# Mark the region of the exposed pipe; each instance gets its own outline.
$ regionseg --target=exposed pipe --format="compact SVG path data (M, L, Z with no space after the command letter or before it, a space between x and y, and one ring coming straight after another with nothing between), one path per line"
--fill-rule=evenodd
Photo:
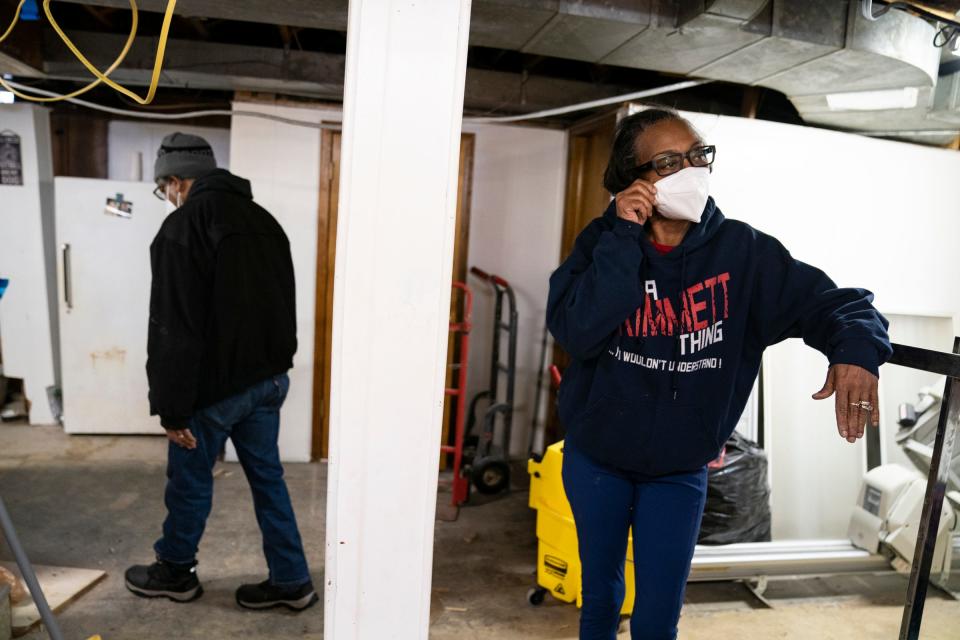
M678 91L714 82L710 80L691 80L655 88L567 106L514 116L492 117L464 118L464 123L477 124L500 123L515 122L565 114L614 104L632 101Z
M876 21L891 9L891 5L888 5L880 9L878 13L874 14L873 11L873 0L861 0L861 15L867 20L872 21Z
M146 119L169 121L202 117L223 116L255 117L279 122L292 125L316 129L329 129L340 130L342 126L338 123L318 123L294 119L253 111L219 109L194 111L172 114L165 114L121 109L98 104L75 98L68 98L67 102L108 113L116 115ZM7 84L15 88L31 91L38 94L54 97L61 95L56 93L8 80Z
M874 14L872 10L873 0L861 0L861 13L866 20L875 21L891 9L897 9L918 17L922 18L933 24L940 23L946 24L955 27L960 27L960 23L943 15L929 11L920 6L907 2L889 2L882 0L884 6L878 13Z
M463 118L464 123L476 124L503 123L529 120L569 113L666 94L710 83L713 80L691 80L626 94L520 115L499 117ZM232 116L262 118L296 126L318 129L341 129L340 123L317 123L299 120L252 111L219 109L195 111L173 114L148 113L111 107L71 97L67 102L112 114L154 120L175 120L215 116ZM15 88L53 97L61 94L7 80L7 83Z
M891 130L883 131L863 130L853 131L849 132L870 137L891 137L914 136L931 136L956 135L960 134L960 128L956 129L916 130Z

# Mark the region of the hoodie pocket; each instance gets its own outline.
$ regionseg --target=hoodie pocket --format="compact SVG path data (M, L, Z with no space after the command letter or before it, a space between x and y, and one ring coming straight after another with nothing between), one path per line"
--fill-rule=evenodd
M715 430L708 428L703 418L703 411L699 406L684 404L669 399L657 403L653 424L641 455L644 461L647 472L656 475L699 469L717 457L719 449Z
M669 400L656 401L648 398L626 399L605 395L588 407L578 418L581 446L615 466L649 475L659 475L699 469L716 457L719 450L716 434L705 424L701 407Z

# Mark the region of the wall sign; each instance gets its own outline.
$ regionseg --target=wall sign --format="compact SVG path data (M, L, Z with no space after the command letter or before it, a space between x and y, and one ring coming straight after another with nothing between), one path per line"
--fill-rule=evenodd
M21 151L21 143L19 135L9 130L0 131L0 185L22 185L23 181Z

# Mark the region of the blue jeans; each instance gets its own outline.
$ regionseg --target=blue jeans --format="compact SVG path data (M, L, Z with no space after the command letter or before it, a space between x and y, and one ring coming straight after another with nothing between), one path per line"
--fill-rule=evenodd
M580 624L580 640L615 640L620 612L625 594L624 567L629 530L632 525L636 596L631 621L632 640L674 640L705 501L707 482L706 468L694 472L655 477L649 477L600 465L568 444L564 448L562 476L565 490L573 512L578 538L582 572L583 602Z
M279 412L289 390L289 377L284 373L257 384L240 393L195 413L188 426L198 442L192 451L170 443L168 449L167 484L164 498L168 513L163 525L163 536L153 545L159 559L176 564L193 564L212 504L213 486L212 469L228 437L232 440L252 492L257 520L263 537L263 549L272 583L281 586L294 586L306 583L310 577L278 450Z

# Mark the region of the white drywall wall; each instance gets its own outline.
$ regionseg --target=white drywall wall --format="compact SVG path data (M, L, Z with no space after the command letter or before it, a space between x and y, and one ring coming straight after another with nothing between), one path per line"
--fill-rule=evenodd
M549 276L558 264L562 232L567 148L567 137L564 131L505 125L466 125L463 132L476 134L468 258L468 264L505 278L516 292L518 312L517 372L511 453L525 456L529 440L537 375L539 368ZM489 386L495 296L491 287L475 277L469 275L468 282L474 292L473 329L471 336L468 388L469 397ZM501 362L506 362L507 346L504 332ZM541 411L540 421L544 420L546 411ZM503 320L509 320L505 310Z
M20 136L23 185L0 186L0 210L3 214L0 235L0 278L10 279L10 285L0 303L0 335L5 376L24 379L26 395L31 402L30 423L49 424L54 421L45 389L58 383L56 355L58 351L53 213L53 190L48 109L26 104L0 105L0 130L12 131Z
M230 166L232 172L251 181L255 201L272 213L283 227L290 241L296 280L298 347L292 371L290 393L281 413L280 450L282 459L288 461L306 461L310 460L313 404L314 341L318 206L320 175L320 130L290 125L259 118L233 117L230 144ZM252 110L307 121L341 121L340 111L249 103L235 103L235 109Z
M201 136L210 143L219 167L230 169L230 130L222 128L186 126L173 122L129 121L115 120L108 123L108 179L113 180L153 182L153 169L157 151L164 137L171 133L178 132Z

